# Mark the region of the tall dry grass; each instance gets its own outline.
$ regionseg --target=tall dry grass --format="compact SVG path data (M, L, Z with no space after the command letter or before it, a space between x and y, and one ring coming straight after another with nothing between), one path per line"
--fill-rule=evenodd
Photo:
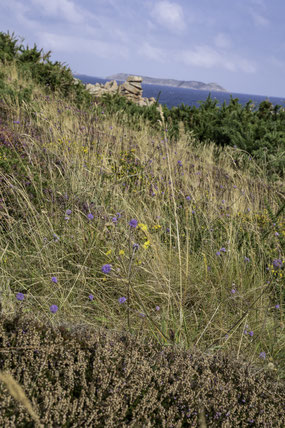
M39 319L58 325L67 320L71 326L81 322L91 326L107 326L111 329L128 329L135 334L142 332L165 344L174 342L186 350L194 344L209 353L218 349L234 351L238 358L241 354L262 368L270 362L280 378L284 377L284 250L281 243L285 233L283 212L273 222L271 213L276 214L284 202L284 186L268 184L265 173L249 159L245 170L240 171L233 161L239 154L237 149L198 144L194 135L183 133L177 143L170 142L162 119L162 131L156 131L138 117L137 129L129 127L124 112L109 117L101 106L82 111L56 96L45 96L39 88L35 88L33 103L17 105L7 102L2 107L8 114L8 120L1 125L1 160L6 169L14 159L24 172L21 176L1 171L1 225L0 240L1 300L4 313L8 315L15 312L19 305ZM9 78L24 85L26 81L11 70ZM18 141L17 149L7 149L7 140L13 148Z

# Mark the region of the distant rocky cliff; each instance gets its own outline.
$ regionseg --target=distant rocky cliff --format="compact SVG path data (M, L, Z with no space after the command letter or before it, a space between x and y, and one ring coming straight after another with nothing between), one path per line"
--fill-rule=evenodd
M227 92L227 90L215 83L205 83L197 81L181 81L173 79L166 79L154 78L145 76L141 76L144 84L160 85L167 86L178 87L192 89L200 90L213 91ZM110 79L115 80L124 81L128 78L128 74L124 73L119 73L111 76L106 77L106 79Z

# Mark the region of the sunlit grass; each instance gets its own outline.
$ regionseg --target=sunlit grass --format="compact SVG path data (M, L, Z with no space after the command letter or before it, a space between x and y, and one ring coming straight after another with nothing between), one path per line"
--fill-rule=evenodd
M251 363L260 364L271 362L280 377L284 377L284 247L285 229L284 212L280 210L284 204L284 186L268 184L265 172L248 160L249 169L256 171L256 176L236 168L232 160L239 149L229 148L217 149L214 144L198 145L193 135L183 133L177 143L170 142L166 128L156 132L141 120L139 131L119 124L116 116L108 117L101 106L83 112L54 96L45 96L39 92L33 104L20 107L6 106L10 116L0 131L1 178L0 197L0 256L2 309L5 314L14 313L19 306L39 319L45 319L57 325L67 320L71 325L82 322L96 327L103 326L116 330L125 329L155 338L164 344L174 342L187 349L194 345L211 352L218 348L235 352L237 356L245 355ZM22 152L7 147L8 140L21 142ZM22 175L17 175L13 160L22 167Z

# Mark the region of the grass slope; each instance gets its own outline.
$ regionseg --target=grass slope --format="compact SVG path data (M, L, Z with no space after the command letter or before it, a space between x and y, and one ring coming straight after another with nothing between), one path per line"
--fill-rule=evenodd
M32 315L34 319L57 327L65 323L72 329L78 324L96 328L106 327L110 330L126 330L133 335L140 335L164 345L176 345L182 350L197 348L204 352L227 352L256 366L260 372L271 370L279 381L284 380L285 369L284 304L284 183L274 184L259 174L260 167L250 160L241 171L232 164L240 149L227 146L222 148L212 143L198 144L193 135L180 127L180 138L175 142L169 139L162 110L160 126L154 128L147 120L138 118L135 129L129 122L129 117L123 111L111 114L104 111L104 103L93 102L86 107L79 108L72 98L64 98L57 92L46 92L39 83L23 75L16 64L0 65L4 90L0 106L0 273L2 315L11 316L19 310ZM29 89L29 103L25 98Z

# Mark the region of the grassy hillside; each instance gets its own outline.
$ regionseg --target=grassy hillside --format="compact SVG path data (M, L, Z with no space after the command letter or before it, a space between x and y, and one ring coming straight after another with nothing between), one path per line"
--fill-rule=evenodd
M281 383L285 377L284 292L285 191L282 173L272 182L266 168L241 148L199 140L180 117L177 127L179 134L173 135L166 107L138 108L117 97L94 100L85 90L83 85L73 83L71 71L63 65L49 62L35 46L33 56L28 48L23 50L27 58L20 59L23 52L16 49L9 58L13 39L1 33L2 49L0 57L0 294L3 316L12 317L19 311L46 325L59 326L64 324L73 331L79 323L97 329L107 327L109 331L126 331L145 340L186 351L193 348L210 355L220 352L228 353L255 366L260 374L268 373ZM282 142L277 151L283 163L284 146Z

